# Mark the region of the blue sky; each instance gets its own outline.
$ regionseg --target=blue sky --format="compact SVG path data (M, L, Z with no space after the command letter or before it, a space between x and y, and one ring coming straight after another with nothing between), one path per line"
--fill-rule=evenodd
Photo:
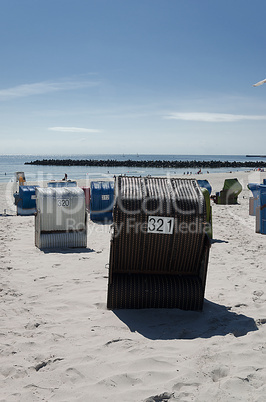
M266 154L266 83L256 88L251 85L266 78L266 55L265 2L260 0L29 0L2 0L0 19L0 154L90 154L108 153L173 154Z

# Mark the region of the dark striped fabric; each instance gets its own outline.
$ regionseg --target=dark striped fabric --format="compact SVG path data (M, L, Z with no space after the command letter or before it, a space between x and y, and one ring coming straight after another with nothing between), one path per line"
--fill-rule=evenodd
M209 252L209 241L204 229L206 224L206 207L205 200L196 180L192 179L177 179L142 177L115 177L115 192L116 200L113 213L113 233L111 242L109 272L108 297L107 308L144 308L159 307L170 308L177 307L182 309L197 310L202 309ZM172 234L148 232L148 220L150 216L169 218L174 218L172 222L174 225Z
M199 278L194 276L163 275L123 274L116 274L112 283L109 288L108 297L108 305L118 309L121 308L177 308L188 310L201 310L203 299L202 297L203 293L202 284Z

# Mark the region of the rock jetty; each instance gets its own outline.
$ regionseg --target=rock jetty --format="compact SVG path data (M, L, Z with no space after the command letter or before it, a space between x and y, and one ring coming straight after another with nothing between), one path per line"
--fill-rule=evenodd
M243 162L235 161L219 161L215 160L207 161L195 161L197 160L189 161L180 161L158 160L130 160L130 159L121 161L109 159L105 160L95 160L91 159L87 160L63 159L45 159L41 160L37 160L29 162L25 162L25 165L68 166L86 166L117 167L151 168L225 168L236 168L240 167L253 168L262 168L266 167L266 161L247 161Z

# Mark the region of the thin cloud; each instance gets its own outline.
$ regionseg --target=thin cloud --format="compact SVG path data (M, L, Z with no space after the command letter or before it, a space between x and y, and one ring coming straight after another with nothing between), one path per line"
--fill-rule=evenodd
M51 127L47 129L51 131L61 132L65 132L80 133L100 133L103 131L96 129L92 129L76 127Z
M43 94L60 91L73 90L89 87L91 87L99 85L99 82L89 81L76 81L54 82L48 82L44 81L44 82L35 83L31 84L24 84L17 86L5 89L0 90L0 101L4 101L18 98L31 96L36 95Z
M266 116L256 115L241 115L231 114L215 113L193 112L185 112L183 113L170 113L163 118L167 119L171 119L188 121L209 122L235 122L245 120L266 120Z

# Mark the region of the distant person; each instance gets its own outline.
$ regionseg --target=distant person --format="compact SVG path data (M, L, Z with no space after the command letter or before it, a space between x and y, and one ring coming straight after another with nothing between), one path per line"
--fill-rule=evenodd
M65 175L63 179L62 180L66 181L67 179L67 174L65 172Z
M25 181L21 175L19 178L19 186L23 186Z

